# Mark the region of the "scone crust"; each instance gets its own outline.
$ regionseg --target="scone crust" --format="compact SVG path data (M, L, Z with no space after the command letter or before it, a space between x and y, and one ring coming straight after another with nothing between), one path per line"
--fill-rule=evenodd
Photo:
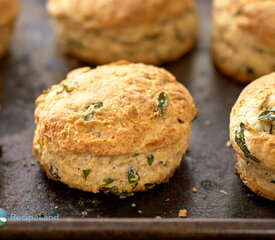
M270 128L272 123L258 120L258 117L265 111L275 106L275 73L272 73L252 82L243 90L232 109L230 117L230 136L232 145L237 153L242 158L247 161L251 160L251 158L247 157L235 141L236 132L242 122L245 126L244 132L246 145L251 154L256 157L261 165L273 171L275 170L275 139L274 128L272 133L270 133Z
M0 27L4 25L8 24L14 20L18 14L19 12L19 1L17 0L0 0Z
M125 61L98 67L93 70L86 68L72 72L61 84L53 86L49 92L40 96L36 102L35 118L40 130L40 134L50 139L62 148L79 152L88 151L96 155L117 155L152 151L178 142L184 133L190 126L192 120L196 114L196 109L191 95L183 85L177 82L173 75L162 69L142 64L132 64ZM87 107L91 104L103 101L103 107L95 111L96 113L93 117L93 121L88 122L84 121ZM161 92L167 93L168 103L165 113L161 116L156 110L158 103L158 97ZM81 84L74 85L75 82L81 82Z
M69 18L82 25L88 28L108 28L132 26L137 24L148 23L171 17L176 17L194 5L194 0L137 0L133 1L117 0L88 0L84 1L74 0L49 0L47 6L49 12L56 18Z
M214 24L213 31L212 52L214 63L227 75L243 83L248 83L258 78L275 70L275 41L274 37L275 31L275 0L227 0L223 1L215 0L214 5L213 20Z

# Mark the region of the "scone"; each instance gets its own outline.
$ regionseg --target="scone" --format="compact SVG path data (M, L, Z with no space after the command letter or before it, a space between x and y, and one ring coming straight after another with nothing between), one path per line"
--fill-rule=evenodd
M136 0L132 1L118 0L87 0L83 1L75 0L48 0L47 8L54 20L60 45L62 50L79 59L89 63L104 64L123 59L134 62L141 62L151 64L159 64L168 61L174 60L186 53L194 46L198 31L198 19L195 0Z
M96 193L100 191L109 192L125 197L136 191L143 191L168 180L179 166L182 158L188 147L188 142L191 136L191 123L197 112L191 95L184 86L176 81L175 77L163 69L142 64L134 64L123 61L98 67L92 70L88 67L75 70L68 74L67 78L58 85L53 86L49 91L45 91L36 101L35 120L37 126L34 136L34 153L49 178L65 183L71 187Z
M249 83L257 78L272 72L275 71L275 0L214 0L213 21L213 33L212 52L214 61L218 68L225 74L243 83Z
M19 12L19 1L17 0L0 0L0 58L2 58L6 53L10 44L12 38L14 22Z
M239 97L231 112L230 121L230 136L232 144L236 152L237 160L236 169L244 183L254 192L259 195L272 200L275 200L275 73L272 73L261 78L248 85L242 92Z

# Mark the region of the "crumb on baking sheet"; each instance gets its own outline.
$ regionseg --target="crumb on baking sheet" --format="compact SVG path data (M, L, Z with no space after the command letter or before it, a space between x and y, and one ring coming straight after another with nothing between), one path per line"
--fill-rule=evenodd
M37 183L41 183L42 181L42 179L38 179L37 182Z
M166 202L170 201L170 198L168 198L165 200Z
M138 213L140 214L144 213L140 210L138 210Z
M22 161L23 168L24 166L25 168L27 164L26 161Z
M226 147L230 148L232 145L231 141L229 139L226 143Z
M30 163L31 166L35 166L35 164L32 160Z
M156 216L155 219L162 219L162 217L160 216Z
M182 209L178 211L180 212L179 213L178 216L184 218L188 217L187 216L187 209Z
M197 188L195 187L193 187L192 190L194 193L197 193Z
M222 190L218 191L226 195L227 194L228 194L225 190Z
M87 211L82 211L81 214L83 216L87 216L88 212L87 214Z
M55 206L55 209L58 209L58 206Z
M211 121L210 120L206 120L205 122L205 126L209 126L211 123Z
M137 204L133 203L132 202L131 207L136 207L136 205Z

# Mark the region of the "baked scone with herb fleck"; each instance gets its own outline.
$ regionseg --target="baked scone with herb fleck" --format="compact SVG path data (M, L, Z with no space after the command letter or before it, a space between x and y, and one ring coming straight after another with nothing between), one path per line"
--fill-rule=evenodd
M214 62L221 71L227 75L234 78L240 82L244 83L248 83L262 76L275 71L275 0L214 0L213 21L214 22L213 33L212 51Z
M37 126L34 137L34 153L49 178L63 182L71 187L96 193L100 191L109 192L125 197L136 191L143 191L168 180L179 166L182 158L188 147L188 142L191 136L191 123L197 112L192 97L186 88L180 83L176 81L175 77L165 70L157 67L141 64L135 64L122 61L115 63L98 67L92 70L89 67L78 69L68 74L67 78L58 85L53 86L49 91L45 91L36 101L35 119Z
M230 121L230 136L232 144L237 154L236 153L237 158L236 169L244 183L254 192L259 195L272 200L275 200L275 73L272 73L254 81L245 88L240 95L231 112Z
M17 0L0 0L0 58L2 58L6 53L9 47L12 38L13 32L14 23L17 16L19 12L19 1Z
M168 61L174 60L186 53L194 46L198 32L198 20L195 0L136 0L132 1L118 0L87 0L83 1L75 0L48 0L47 8L49 12L53 17L61 48L65 52L79 59L89 63L104 64L123 59L134 62L141 62L149 64L159 64Z

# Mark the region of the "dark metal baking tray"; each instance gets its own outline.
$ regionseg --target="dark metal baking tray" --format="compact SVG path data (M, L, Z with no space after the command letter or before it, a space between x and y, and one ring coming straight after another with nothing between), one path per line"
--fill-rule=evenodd
M2 108L0 115L0 143L3 147L3 152L0 158L0 207L11 213L22 215L33 215L44 211L46 215L60 215L62 220L58 223L23 223L9 222L0 229L0 236L18 236L23 233L32 236L49 237L60 230L60 236L76 237L80 234L101 237L107 234L121 238L133 233L136 238L152 236L165 237L199 237L206 236L219 237L221 233L227 236L247 236L246 234L255 233L254 237L261 236L274 237L275 219L275 203L254 194L241 182L234 169L235 160L233 149L225 146L228 138L229 113L243 87L221 75L213 66L209 50L211 22L211 2L207 0L198 0L201 20L201 33L197 46L191 53L179 60L163 66L170 71L191 91L200 114L193 123L193 134L189 150L183 160L180 168L171 179L169 183L158 186L153 189L122 200L115 196L87 193L69 188L62 184L47 179L32 154L32 138L35 127L33 113L35 106L34 102L43 90L61 81L69 70L82 65L73 60L62 56L55 44L55 38L50 18L46 12L44 0L22 0L22 9L9 55L0 62L0 101ZM175 219L180 209L188 209L187 219ZM197 194L192 191L193 186L198 189ZM162 220L153 220L157 216L161 216ZM27 165L23 166L22 161L26 161ZM137 207L131 207L134 202Z

